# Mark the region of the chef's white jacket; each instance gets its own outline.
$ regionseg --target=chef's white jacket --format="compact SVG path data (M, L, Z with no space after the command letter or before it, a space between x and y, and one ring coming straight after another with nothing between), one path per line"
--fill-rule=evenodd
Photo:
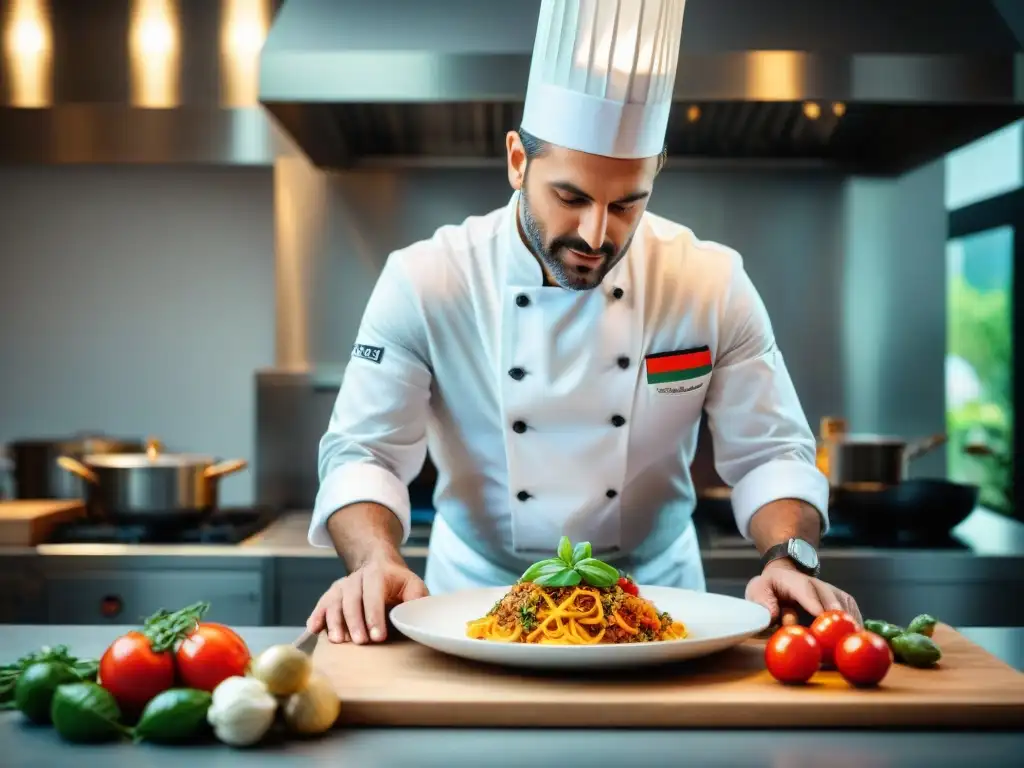
M735 523L747 539L751 517L764 504L782 498L798 498L816 507L827 531L828 481L815 465L815 441L777 345L766 310L736 251L697 239L690 229L645 212L628 252L595 290L576 292L544 285L541 267L518 235L516 192L506 207L438 230L433 237L390 254L369 300L319 454L320 487L308 536L312 545L331 546L325 523L332 513L353 502L372 501L387 507L400 519L407 538L410 527L409 483L420 473L428 447L438 473L426 583L431 592L512 584L532 561L552 556L560 536L591 542L595 555L633 573L639 582L703 589L705 580L691 518L696 494L689 474L703 408L708 414L718 473L731 486ZM712 371L696 378L668 384L648 381L647 363L658 355L707 348Z

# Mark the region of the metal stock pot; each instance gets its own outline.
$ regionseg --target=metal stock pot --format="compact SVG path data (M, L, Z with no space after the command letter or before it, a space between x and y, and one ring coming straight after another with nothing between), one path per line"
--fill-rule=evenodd
M19 499L83 499L86 491L80 478L62 471L56 464L58 456L67 456L78 459L86 455L143 453L146 449L146 443L140 439L126 439L109 437L96 433L83 433L65 438L41 439L21 439L9 443L6 451L10 461L13 484L12 497Z
M214 457L202 454L164 453L151 445L146 452L139 454L115 454L85 455L79 460L69 456L62 456L57 459L59 466L84 480L87 488L87 502L92 515L114 522L139 522L151 524L172 524L203 519L217 507L219 478L244 469L248 463L241 459L218 462Z
M885 487L896 485L906 479L909 462L944 444L948 438L943 432L914 442L898 437L872 435L834 434L823 440L823 449L826 455L828 477L832 488L865 486L870 485Z

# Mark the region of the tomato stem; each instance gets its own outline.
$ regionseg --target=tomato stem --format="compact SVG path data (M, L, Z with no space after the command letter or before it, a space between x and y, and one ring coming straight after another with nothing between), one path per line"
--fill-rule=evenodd
M185 637L194 630L199 622L210 608L210 603L201 601L172 612L161 609L145 620L142 632L149 640L153 651L159 653L172 650L177 642Z

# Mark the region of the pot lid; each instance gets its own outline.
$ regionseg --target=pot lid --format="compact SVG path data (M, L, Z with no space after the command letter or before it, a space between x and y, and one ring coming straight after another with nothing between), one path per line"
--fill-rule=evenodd
M856 434L845 433L838 434L825 438L826 442L833 442L841 444L873 445L884 446L901 446L906 445L909 441L905 438L895 436L872 434Z
M91 467L130 469L136 468L183 467L193 466L202 467L212 466L216 463L216 459L209 455L200 454L150 453L113 453L109 454L93 454L84 456L81 461Z

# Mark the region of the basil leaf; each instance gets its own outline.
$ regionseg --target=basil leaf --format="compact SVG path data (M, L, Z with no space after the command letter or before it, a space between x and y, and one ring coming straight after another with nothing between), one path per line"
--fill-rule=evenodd
M558 545L557 554L560 559L564 562L566 566L571 566L572 562L573 549L570 541L567 536L562 536Z
M580 583L581 579L581 574L572 568L564 567L559 571L552 574L548 574L534 580L535 584L546 587L559 587L574 586Z
M527 569L520 578L520 581L525 581L530 582L534 581L540 576L557 572L567 567L567 564L557 557L536 562Z
M597 587L609 587L614 585L619 579L619 574L617 569L610 565L594 558L588 558L576 563L575 568L590 585Z
M582 542L575 545L572 554L572 559L571 561L574 566L583 560L590 558L592 554L591 544L588 542Z
M172 688L159 694L147 703L134 730L134 741L146 740L165 744L185 742L195 739L204 732L207 724L207 713L211 703L211 693L201 690L182 688Z
M56 731L64 740L74 743L100 742L110 740L126 733L128 729L118 723L121 712L113 696L105 689L94 683L88 682L64 684L57 688L51 704L51 717Z

